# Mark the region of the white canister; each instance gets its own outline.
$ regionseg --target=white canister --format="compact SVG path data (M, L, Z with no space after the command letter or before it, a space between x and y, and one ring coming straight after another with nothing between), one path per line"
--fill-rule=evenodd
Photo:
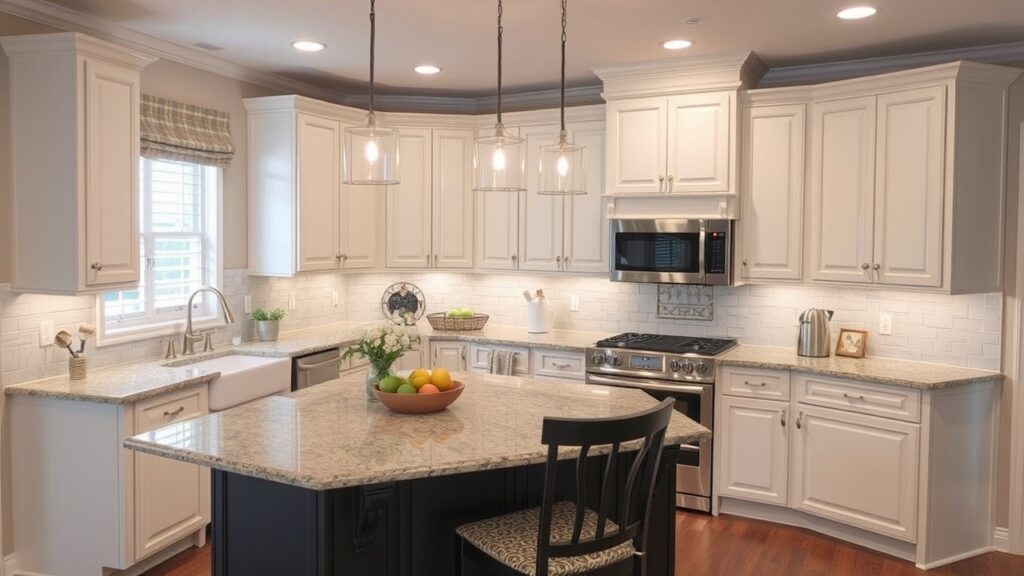
M527 329L529 333L545 333L549 331L550 325L548 308L544 299L537 299L528 303L527 308Z

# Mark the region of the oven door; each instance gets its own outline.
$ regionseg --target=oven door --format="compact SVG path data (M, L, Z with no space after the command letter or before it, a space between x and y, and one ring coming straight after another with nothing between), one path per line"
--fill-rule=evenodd
M713 384L675 384L650 379L613 377L587 373L587 383L641 389L660 401L666 398L672 398L675 403L675 409L708 429L713 431ZM676 504L681 507L710 512L710 499L712 491L712 447L711 440L681 444L677 469L676 490Z

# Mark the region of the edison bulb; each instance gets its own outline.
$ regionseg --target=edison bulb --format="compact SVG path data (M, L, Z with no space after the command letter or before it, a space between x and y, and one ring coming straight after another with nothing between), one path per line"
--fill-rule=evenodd
M497 171L504 171L506 168L506 157L504 152L502 148L498 146L495 150L492 157L492 168Z
M556 168L559 176L564 177L568 174L569 170L569 165L568 160L564 154L560 154L556 164Z
M366 143L364 151L366 160L372 164L378 160L379 156L379 149L377 144L375 140L371 139Z

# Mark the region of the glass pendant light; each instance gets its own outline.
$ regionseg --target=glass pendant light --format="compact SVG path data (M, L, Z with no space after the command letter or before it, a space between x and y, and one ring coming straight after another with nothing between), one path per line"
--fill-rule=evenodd
M561 0L562 11L561 60L561 122L557 143L540 146L539 184L538 195L586 195L586 146L568 142L565 121L565 78L566 44L567 0Z
M502 0L498 0L498 21L497 38L498 42L497 91L497 117L494 129L476 137L474 153L474 190L489 192L495 191L508 192L524 191L525 167L524 140L516 135L508 133L502 123L502 46L503 34L502 19L503 9Z
M369 107L366 125L346 128L344 132L343 173L343 182L347 184L368 185L391 185L400 183L399 173L398 130L379 124L374 109L374 67L375 45L375 0L370 0L370 62L369 85Z

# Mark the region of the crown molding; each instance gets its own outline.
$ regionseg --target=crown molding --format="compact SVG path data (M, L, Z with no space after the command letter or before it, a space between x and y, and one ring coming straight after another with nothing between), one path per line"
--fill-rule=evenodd
M602 96L607 100L667 95L672 94L747 88L755 86L767 70L765 64L752 52L667 59L597 68L593 70L603 82Z
M993 64L1017 64L1024 63L1024 42L1011 43L934 51L900 55L796 66L772 68L768 70L759 83L759 88L826 82L879 74L963 60Z
M477 97L396 95L378 95L374 98L375 109L382 111L445 114L460 114L477 115L494 113L497 109L497 95L490 95ZM503 112L515 112L560 107L560 91L556 89L507 94L503 94L502 99ZM602 85L579 87L566 89L566 106L570 107L603 104L605 100L601 97ZM344 105L366 109L368 105L368 96L364 94L358 95L346 95L342 101Z
M76 53L82 53L98 59L104 60L139 71L156 59L144 54L125 50L118 45L76 32L66 32L64 33L6 36L0 37L0 45L9 58L27 60L65 56L73 58Z

